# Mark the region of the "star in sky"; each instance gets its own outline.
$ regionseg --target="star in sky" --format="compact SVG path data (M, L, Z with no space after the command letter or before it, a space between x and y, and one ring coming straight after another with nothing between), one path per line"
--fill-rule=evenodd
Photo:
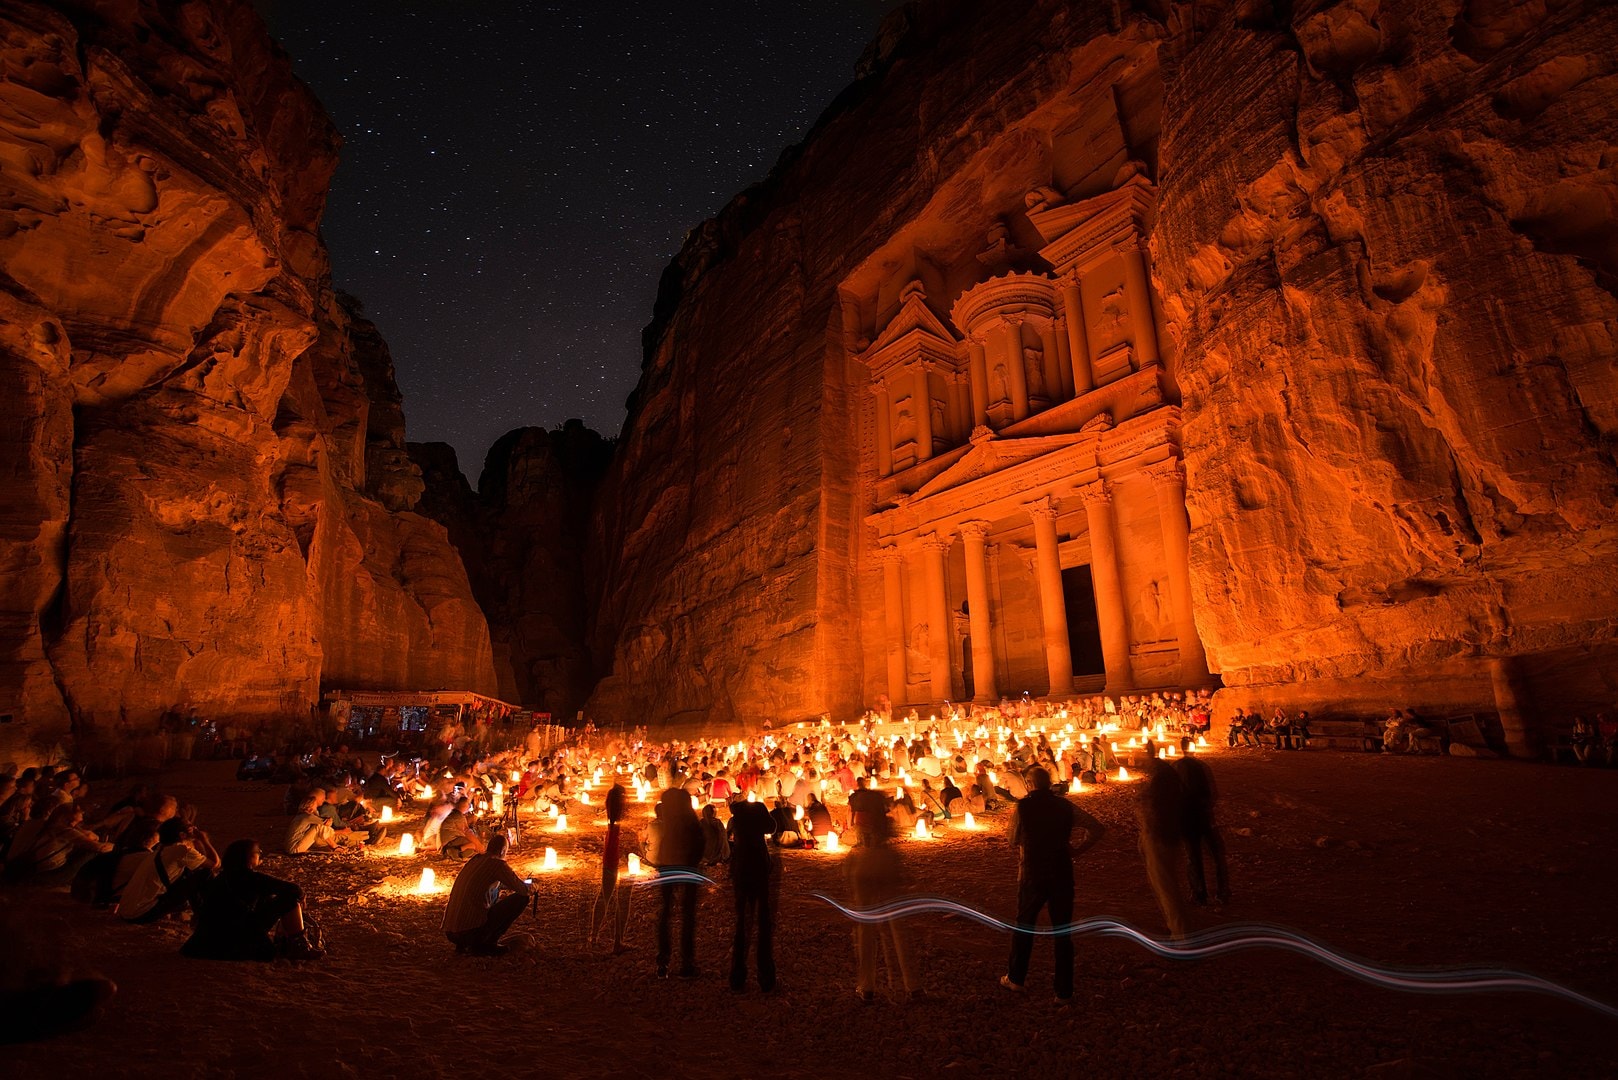
M650 318L659 275L691 229L768 172L784 148L801 140L820 113L853 78L854 65L894 0L714 0L680 3L538 3L426 0L258 0L259 10L345 138L323 225L337 286L359 296L393 352L412 441L449 441L474 481L492 441L517 425L554 426L574 416L606 435L616 435L641 364L640 331Z

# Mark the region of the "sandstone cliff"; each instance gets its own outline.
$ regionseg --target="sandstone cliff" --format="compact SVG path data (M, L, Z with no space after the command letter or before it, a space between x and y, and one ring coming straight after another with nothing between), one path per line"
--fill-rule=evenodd
M153 724L168 709L259 719L307 713L322 685L448 684L493 690L488 632L441 527L409 512L422 487L404 452L403 420L385 348L333 291L317 227L338 143L331 125L245 2L210 3L10 4L0 16L0 392L15 419L0 435L5 490L0 509L0 710L18 714L33 738L70 723L85 737Z
M612 453L612 444L574 419L554 431L523 427L504 436L488 452L476 493L465 481L452 448L440 443L410 445L409 450L427 485L420 512L447 526L451 540L466 563L474 595L489 622L501 698L566 719L583 706L600 675L586 646L593 617L586 567L597 562L585 553L596 493Z
M855 616L879 577L862 554L869 499L859 461L870 389L851 357L906 281L920 279L943 306L984 273L984 236L995 231L1013 247L1032 232L1024 207L1098 193L1138 170L1159 190L1151 253L1170 399L1182 407L1196 622L1212 668L1245 697L1370 710L1386 703L1492 708L1503 679L1575 703L1611 702L1618 621L1618 375L1614 366L1618 21L1598 2L1301 3L971 4L942 1L908 6L889 21L855 83L769 179L694 231L664 280L640 381L596 521L601 586L594 649L610 671L591 704L602 721L732 723L847 712L869 701L874 656Z

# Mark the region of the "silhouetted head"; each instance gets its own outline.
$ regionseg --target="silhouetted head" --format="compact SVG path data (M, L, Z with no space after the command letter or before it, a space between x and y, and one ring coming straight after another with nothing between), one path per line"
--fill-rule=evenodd
M244 874L255 868L259 862L260 850L257 841L250 839L238 839L230 844L221 856L222 871L231 874Z
M607 793L605 799L605 806L609 823L616 823L621 820L624 815L627 804L627 793L621 784L614 784Z
M498 859L503 857L506 851L508 842L507 837L504 832L497 832L490 839L487 846L487 854L492 857Z
M174 817L162 822L159 828L159 841L163 844L172 844L179 841L187 827L185 822L180 817Z
M1050 772L1045 767L1036 767L1029 771L1027 778L1030 787L1035 790L1047 790L1051 787L1052 781Z

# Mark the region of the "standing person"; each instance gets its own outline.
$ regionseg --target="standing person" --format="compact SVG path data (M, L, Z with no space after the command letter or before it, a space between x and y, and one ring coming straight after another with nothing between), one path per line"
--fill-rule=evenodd
M1106 831L1098 820L1053 791L1051 775L1046 768L1035 768L1027 775L1032 790L1015 804L1010 837L1012 844L1020 850L1017 923L1020 929L1014 934L1007 974L1000 979L1001 985L1016 992L1023 989L1034 942L1033 930L1041 908L1047 908L1053 929L1071 924L1073 909L1073 859L1093 847ZM1073 993L1074 952L1070 933L1055 934L1054 991L1059 1002L1070 1002ZM1085 840L1075 851L1070 838L1075 825L1085 830Z
M698 974L694 960L696 929L697 884L690 880L663 880L665 873L697 874L704 847L702 828L687 793L680 787L671 787L661 794L651 827L650 862L659 870L661 899L658 929L657 975L666 979L672 952L671 923L677 893L682 906L680 977L695 978Z
M606 795L605 805L609 823L603 852L601 890L593 908L591 941L592 945L605 927L609 915L615 914L613 954L621 954L625 949L623 939L629 915L632 887L619 884L620 868L631 848L636 847L632 834L626 837L621 826L627 803L627 794L621 785L615 783Z
M893 828L886 811L886 798L879 790L859 789L850 798L851 825L856 837L856 847L844 858L854 907L865 909L878 907L898 895L903 877L902 861L893 842ZM861 1001L870 1002L875 998L876 966L879 938L885 935L891 948L891 959L898 968L905 992L913 999L921 997L921 990L910 966L905 938L899 920L891 919L878 924L857 921L855 931L858 966L856 993Z
M1183 794L1182 831L1189 859L1189 867L1193 901L1200 906L1208 903L1203 853L1205 845L1214 862L1215 874L1216 900L1222 907L1229 901L1228 872L1225 848L1213 818L1217 793L1211 770L1200 758L1188 755L1177 760L1173 767L1180 780Z
M508 950L499 941L529 903L531 890L503 860L508 840L502 832L490 838L486 851L472 857L456 877L445 911L442 929L458 951L480 956L500 956ZM491 901L503 888L508 894Z
M1155 758L1148 758L1144 764L1145 780L1140 786L1137 805L1137 814L1140 826L1140 844L1148 878L1168 925L1171 937L1178 940L1185 936L1186 916L1177 875L1182 839L1184 794L1179 776L1167 763Z
M731 879L736 909L736 922L730 978L731 990L739 992L745 988L749 943L755 927L757 936L757 970L759 988L767 993L775 988L776 974L773 952L773 890L778 887L780 867L770 850L768 840L774 828L770 811L761 803L737 799L730 804L731 815L729 826Z

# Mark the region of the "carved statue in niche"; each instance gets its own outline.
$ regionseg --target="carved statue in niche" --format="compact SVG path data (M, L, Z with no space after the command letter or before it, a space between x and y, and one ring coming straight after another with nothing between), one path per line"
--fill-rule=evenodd
M946 411L944 402L935 398L931 400L931 431L935 440L944 437L946 430L946 423L945 419Z
M906 645L907 664L910 675L917 681L924 681L930 677L929 627L927 623L921 622L913 626Z
M894 428L895 445L901 445L907 442L913 442L916 437L916 420L911 408L913 398L907 397L896 403L896 418Z
M1135 604L1135 614L1138 621L1140 641L1165 641L1170 635L1170 617L1162 590L1157 580L1152 580L1142 588Z
M1123 287L1103 295L1100 304L1100 317L1097 328L1105 335L1116 335L1128 319L1128 306Z
M1030 395L1036 397L1044 397L1046 393L1043 366L1043 349L1036 346L1028 346L1023 349L1023 361L1026 372L1027 385Z
M1007 366L1003 363L996 363L991 374L989 398L991 402L1006 401L1010 400L1010 396Z

